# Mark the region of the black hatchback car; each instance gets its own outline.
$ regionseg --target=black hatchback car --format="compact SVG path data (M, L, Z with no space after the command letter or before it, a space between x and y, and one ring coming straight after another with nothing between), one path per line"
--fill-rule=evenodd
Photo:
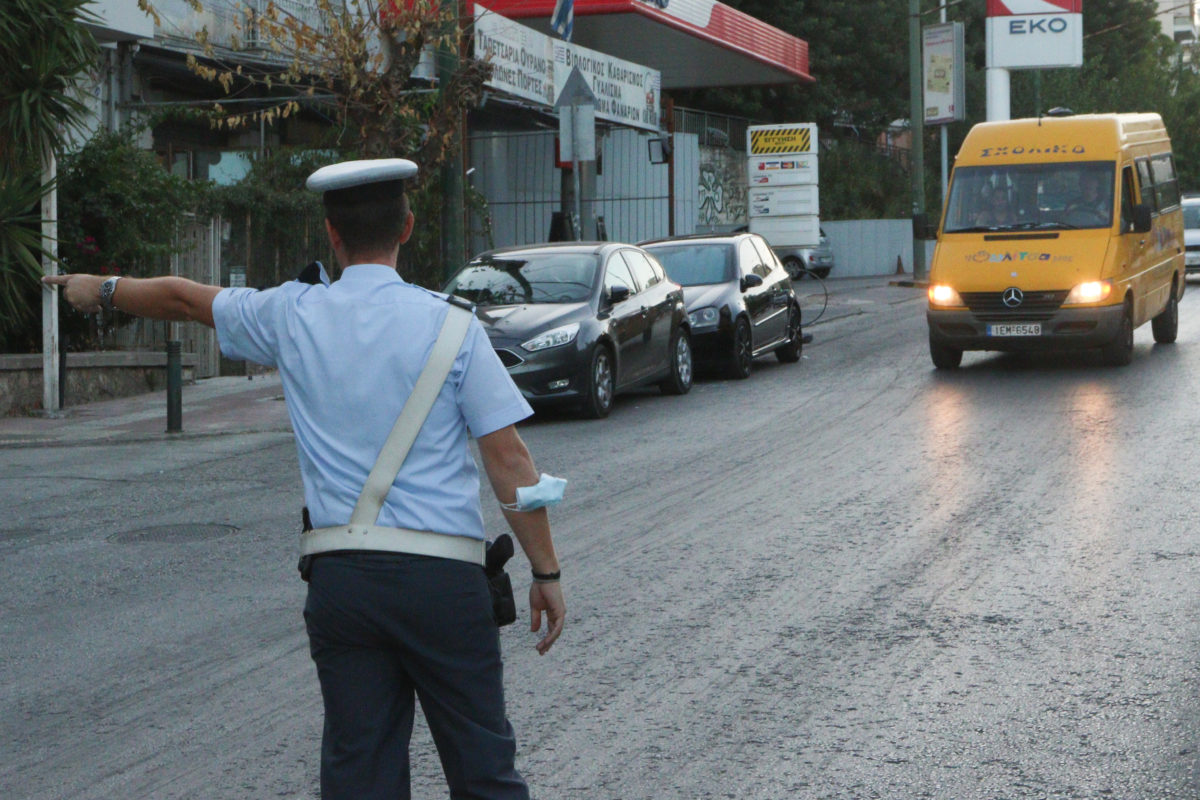
M705 234L642 242L642 246L662 263L671 279L682 285L697 359L720 366L730 377L741 379L749 377L753 358L773 351L780 362L791 363L800 360L803 343L800 308L789 275L764 239L758 234L739 232L731 234Z
M556 402L577 402L588 417L600 418L608 415L618 390L656 382L666 394L685 394L691 389L693 372L690 332L682 288L668 278L660 263L632 244L569 242L498 249L476 256L445 286L445 291L472 301L496 351L526 399L535 405Z

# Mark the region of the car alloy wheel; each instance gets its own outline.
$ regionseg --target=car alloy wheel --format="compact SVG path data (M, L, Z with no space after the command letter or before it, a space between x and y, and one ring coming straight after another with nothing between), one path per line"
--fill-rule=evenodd
M685 332L681 331L677 340L675 356L675 364L679 382L686 390L691 388L693 373L693 358L690 346L690 338Z
M588 416L595 418L603 418L610 412L613 404L615 380L610 352L604 345L597 345L594 350L590 364L588 394L585 404L585 410Z
M679 328L672 339L672 345L670 355L670 365L668 377L659 384L661 390L666 394L682 395L690 391L693 380L693 355L690 345L690 337L685 329Z
M748 321L743 317L738 319L734 332L728 372L730 377L734 379L743 379L748 378L751 372L753 357L752 333Z
M788 312L787 340L775 350L776 358L783 363L794 363L800 360L803 346L800 310L795 305L791 305Z

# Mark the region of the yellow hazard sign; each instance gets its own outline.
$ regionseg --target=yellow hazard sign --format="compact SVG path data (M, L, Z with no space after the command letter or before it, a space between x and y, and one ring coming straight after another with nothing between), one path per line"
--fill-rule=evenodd
M750 129L750 155L803 153L811 152L812 147L811 127L782 127L766 129Z

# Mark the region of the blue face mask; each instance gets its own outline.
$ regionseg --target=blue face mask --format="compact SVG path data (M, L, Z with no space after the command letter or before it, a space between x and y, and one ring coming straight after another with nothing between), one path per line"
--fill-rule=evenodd
M500 504L503 508L513 511L531 511L539 508L557 505L563 497L567 480L542 473L537 484L532 486L518 487L516 491L516 502L511 504Z

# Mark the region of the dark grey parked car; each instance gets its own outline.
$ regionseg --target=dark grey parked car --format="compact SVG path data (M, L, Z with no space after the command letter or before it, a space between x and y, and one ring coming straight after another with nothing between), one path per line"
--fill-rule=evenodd
M754 357L773 352L781 362L791 363L800 360L803 341L800 308L789 276L765 240L757 234L739 232L730 234L706 234L642 242L642 246L662 263L670 277L682 285L697 359L718 365L732 378L748 378Z
M568 242L497 249L475 257L445 286L445 291L472 301L494 347L526 399L534 405L567 402L579 404L587 416L598 418L608 415L617 391L654 382L667 394L685 394L691 389L693 372L690 330L681 287L669 279L660 264L640 248L629 244Z

